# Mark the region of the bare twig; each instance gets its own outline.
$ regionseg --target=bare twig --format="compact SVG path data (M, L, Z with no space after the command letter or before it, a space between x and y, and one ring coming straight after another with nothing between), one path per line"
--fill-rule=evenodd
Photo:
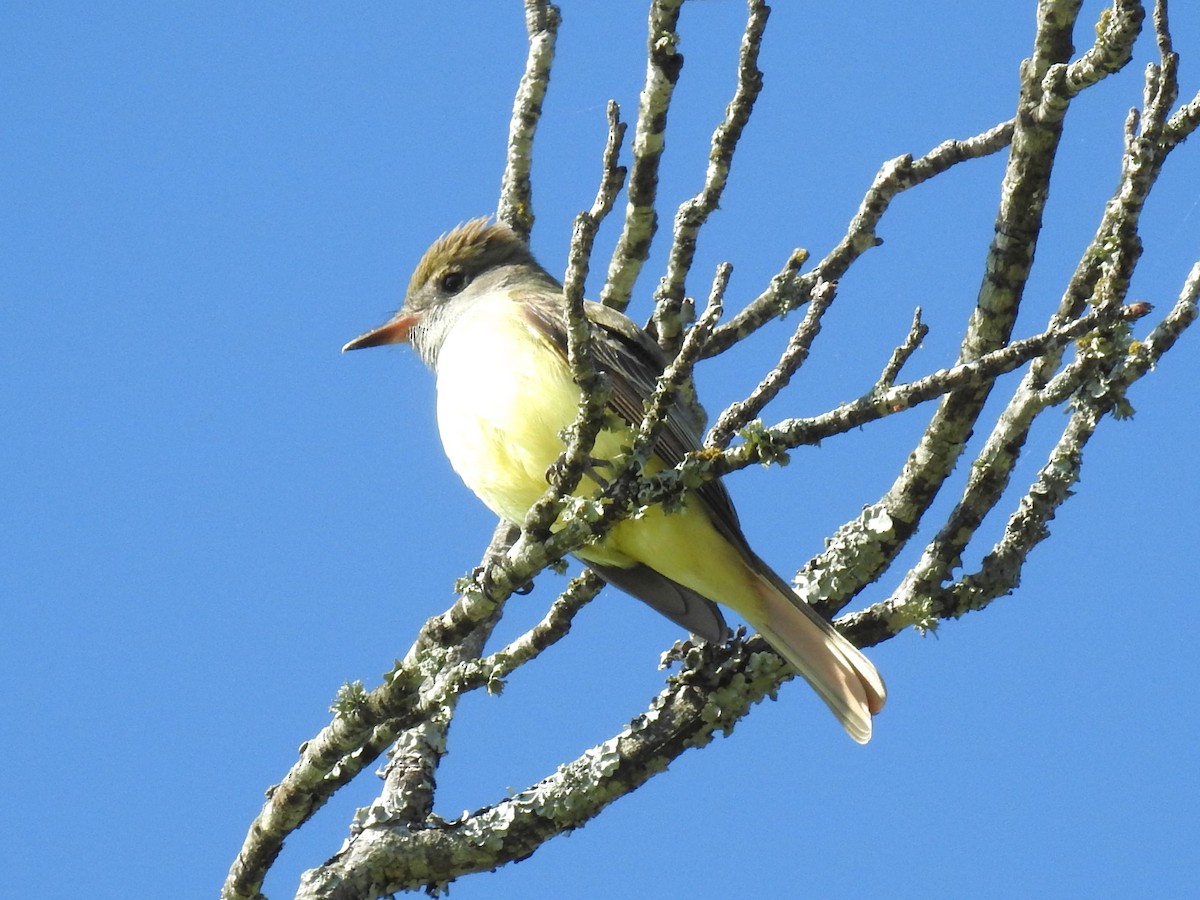
M704 185L699 193L681 204L675 215L673 241L665 274L656 291L652 330L669 357L678 351L685 323L682 314L686 278L694 259L698 233L713 211L718 208L728 177L734 153L763 85L763 73L758 69L757 61L770 9L762 0L749 0L748 17L740 46L736 88L723 120L713 134Z
M648 32L648 53L645 83L641 93L633 143L633 158L628 187L628 200L623 228L609 266L605 285L599 301L623 311L628 304L634 284L649 253L650 245L657 228L656 202L659 166L664 146L668 107L683 64L683 56L678 50L679 37L676 30L682 0L654 0L651 5Z
M1105 10L1096 29L1097 37L1094 45L1073 63L1052 65L1045 75L1042 106L1038 111L1039 117L1046 119L1061 115L1070 99L1108 76L1121 70L1131 59L1134 42L1140 32L1145 13L1140 0L1116 0L1113 6Z
M1011 119L967 140L948 140L917 160L907 155L889 161L881 167L841 240L815 267L803 276L797 274L807 251L795 251L767 289L716 331L706 351L707 356L717 355L766 324L808 300L816 286L823 282L836 282L857 258L880 243L875 229L896 195L921 184L960 163L992 154L1010 144L1015 124Z
M819 332L823 315L836 297L836 285L824 281L815 286L804 318L793 334L778 363L763 379L745 400L734 402L723 412L705 440L706 447L725 448L736 432L758 416L766 405L786 386L808 357L813 340Z
M704 477L714 477L758 463L770 462L782 451L805 445L811 445L956 391L992 381L998 376L1012 371L1053 348L1059 347L1096 329L1111 326L1114 322L1133 321L1150 311L1145 303L1125 307L1097 310L1076 321L1018 341L978 358L884 390L873 389L859 398L814 417L788 419L758 432L753 439L716 454L707 451L683 465L698 465L704 472Z
M679 351L664 372L647 404L646 412L631 454L641 466L653 446L653 442L660 425L665 420L684 385L690 381L695 364L699 359L723 311L723 300L733 268L728 262L717 265L706 306L698 320L687 332Z
M956 583L924 593L901 592L847 619L868 641L882 640L913 623L931 628L939 618L954 618L982 608L995 599L1011 592L1018 584L1026 557L1049 533L1046 525L1069 495L1078 479L1083 449L1102 417L1117 412L1130 384L1146 375L1197 317L1197 298L1200 294L1200 260L1190 270L1175 305L1145 340L1128 347L1126 354L1112 361L1112 371L1091 389L1078 395L1077 405L1063 433L1035 481L1021 499L1000 540L985 557L978 571L960 578Z
M455 629L454 640L448 642L440 616L427 621L403 661L399 662L386 683L367 693L360 688L342 691L333 721L300 748L300 758L280 783L267 790L267 802L253 822L220 892L223 900L249 900L260 897L261 882L283 846L284 839L323 806L334 792L371 764L404 727L428 721L430 709L420 710L417 689L422 664L451 668L457 663L477 656L499 616L500 604L495 601L487 605L475 604L474 628ZM484 560L507 538L498 532ZM440 709L457 702L457 696L437 698Z
M573 580L558 598L554 601L541 621L504 647L482 659L469 661L463 665L461 673L453 674L447 679L447 686L459 691L464 686L482 684L493 690L496 683L566 636L575 616L604 586L603 580L589 570Z
M558 7L543 0L525 0L526 27L529 37L529 48L525 70L516 93L510 126L505 170L502 177L499 202L496 217L524 238L528 239L534 220L530 174L532 163L532 147L552 66L558 27L561 19Z
M917 307L914 312L913 319L908 333L902 344L896 348L884 369L877 384L877 389L884 389L892 387L901 370L917 349L928 333L928 328L921 320L921 308Z
M576 488L588 464L591 452L603 422L610 394L608 384L596 367L592 350L592 329L585 311L584 291L594 240L600 224L611 209L624 181L625 170L616 164L626 126L619 120L619 107L611 100L607 108L609 133L602 159L602 174L596 197L590 210L579 214L575 222L564 289L566 314L568 360L574 380L581 390L581 398L575 421L569 426L566 446L550 470L547 491L529 511L524 524L525 540L541 541L561 511L564 498Z
M963 494L938 533L892 595L894 608L915 611L937 594L986 515L999 503L1035 417L1050 403L1061 401L1067 392L1078 389L1098 366L1086 354L1047 383L1061 359L1061 351L1053 350L1039 359L1014 393L975 462ZM1164 35L1166 25L1165 6L1159 6L1155 19L1163 65L1148 67L1143 115L1132 117L1142 125L1141 134L1129 127L1117 190L1106 206L1099 228L1074 275L1051 323L1065 322L1078 315L1087 301L1097 305L1122 303L1142 248L1136 232L1144 205L1166 157L1174 145L1155 140L1168 110L1160 107L1164 99L1177 97L1169 34ZM1022 502L1039 508L1043 498L1027 498Z

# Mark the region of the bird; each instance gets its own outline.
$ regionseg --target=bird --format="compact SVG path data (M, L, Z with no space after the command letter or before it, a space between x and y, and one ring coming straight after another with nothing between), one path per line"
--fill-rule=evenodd
M574 420L582 397L567 357L567 313L562 284L537 262L526 241L507 225L484 218L467 221L436 239L417 263L400 309L386 323L344 344L343 351L408 342L436 377L436 423L449 462L468 487L501 519L518 526L548 487L548 472L564 450L564 429ZM573 551L606 582L638 598L705 641L724 642L728 630L718 602L737 612L815 689L854 740L865 744L887 696L883 680L865 655L807 603L750 548L725 485L718 478L689 493L669 513L659 505L615 525L603 538ZM610 384L609 408L575 495L594 498L605 481L602 469L632 444L644 407L667 361L658 345L642 327L611 307L585 300L595 362ZM675 466L691 451L699 450L701 426L694 411L678 401L666 417L644 470L648 474Z

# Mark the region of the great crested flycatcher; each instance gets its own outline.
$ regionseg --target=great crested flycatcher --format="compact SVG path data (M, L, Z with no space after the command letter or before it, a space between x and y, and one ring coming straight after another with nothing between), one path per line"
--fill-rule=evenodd
M535 260L526 244L508 227L479 218L439 238L426 252L413 273L402 307L390 321L346 344L343 350L410 342L437 378L437 424L448 459L470 489L497 515L518 526L547 488L547 471L564 449L562 432L575 416L582 396L568 364L566 316L562 285ZM574 551L602 577L706 640L723 641L727 628L714 600L737 610L813 686L856 741L865 743L886 695L884 683L868 659L805 602L750 549L723 484L713 480L685 497L681 509L668 514L658 506L618 524L602 539ZM595 359L611 383L611 416L594 444L591 477L584 477L576 491L582 497L598 493L599 468L629 446L665 360L656 343L627 317L608 307L588 301L584 306L592 329ZM691 416L677 404L661 430L646 472L673 466L701 445Z

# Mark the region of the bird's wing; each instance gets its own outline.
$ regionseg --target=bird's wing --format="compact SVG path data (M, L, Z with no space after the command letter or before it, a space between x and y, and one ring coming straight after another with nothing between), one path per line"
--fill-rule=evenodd
M608 378L612 389L610 408L632 427L639 427L645 412L644 402L650 397L665 367L666 361L657 343L642 329L622 313L601 304L588 301L584 303L586 316L593 326L593 354L598 366ZM653 450L668 466L676 466L690 452L700 450L704 424L697 410L677 401L660 430ZM565 360L567 356L567 338L564 308L559 294L531 291L519 298L530 323L557 347ZM696 490L714 524L734 544L749 551L736 511L727 491L720 480L711 480Z
M722 614L716 604L700 594L672 580L643 564L638 564L625 568L588 562L589 567L606 582L645 603L657 612L694 634L709 642L722 643L729 634Z
M609 408L632 427L637 428L645 415L644 403L652 393L666 363L660 348L642 329L618 311L590 301L584 304L586 314L593 327L593 350L596 363L609 380L612 391ZM607 581L638 598L668 618L707 640L720 641L728 634L722 614L712 601L645 566L623 568L590 564ZM689 452L701 449L702 420L684 404L676 403L660 430L653 450L669 467L679 464ZM567 358L567 331L561 295L529 290L513 297L521 303L528 322ZM719 532L753 558L740 527L732 502L721 481L708 482L695 492Z
M645 405L665 367L665 360L659 347L648 334L620 312L589 300L585 305L585 312L593 327L593 352L596 363L608 378L612 390L610 408L633 428L639 427L645 413ZM704 425L695 411L677 401L660 429L654 448L656 454L670 467L682 462L687 453L701 449L700 438ZM560 298L551 298L539 292L536 301L522 303L529 321L559 349L565 361L567 354L567 339L564 310ZM738 545L746 546L737 515L727 491L719 480L712 480L696 490L717 527Z

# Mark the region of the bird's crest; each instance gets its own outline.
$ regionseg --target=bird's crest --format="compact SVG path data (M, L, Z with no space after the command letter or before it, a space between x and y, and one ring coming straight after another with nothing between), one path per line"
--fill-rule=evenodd
M526 243L508 226L502 223L491 223L488 218L482 217L467 222L440 236L423 255L413 273L408 290L410 295L451 265L457 264L479 272L501 264L536 264Z

